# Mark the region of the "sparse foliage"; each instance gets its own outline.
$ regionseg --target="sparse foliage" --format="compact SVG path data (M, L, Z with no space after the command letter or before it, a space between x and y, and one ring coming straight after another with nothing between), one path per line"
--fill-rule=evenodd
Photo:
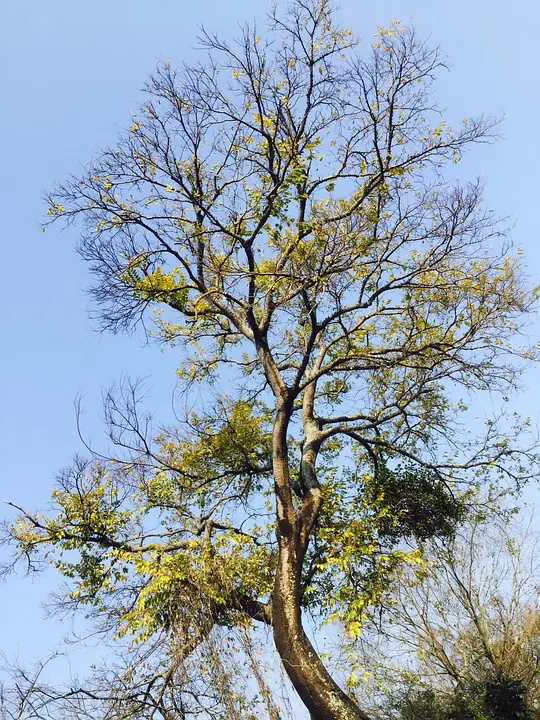
M368 716L331 677L304 631L303 614L342 622L357 637L402 566L422 564L422 542L433 536L449 537L482 486L497 491L508 479L515 487L528 477L531 455L518 445L519 423L490 423L475 434L459 432L460 390L508 393L515 385L521 359L530 355L513 341L534 299L521 282L518 264L504 241L504 227L482 205L480 184L459 185L442 174L470 145L492 140L495 123L487 118L468 119L457 129L446 124L432 97L432 84L442 66L440 55L399 24L380 29L372 46L360 56L352 33L337 26L329 0L295 0L288 9L272 12L266 36L250 25L230 44L206 32L201 38L209 57L179 72L164 64L146 86L147 101L118 145L104 152L83 177L70 180L49 196L50 219L78 223L84 228L80 251L96 278L93 291L105 329L129 329L150 313L154 335L181 352L179 379L184 389L205 388L206 398L174 428L156 429L141 413L135 384L107 397L106 410L112 447L110 456L80 460L61 474L50 514L22 513L9 532L31 568L45 555L73 583L67 605L88 606L103 629L143 647L164 634L181 634L186 658L219 627L231 628L255 621L272 627L275 645L291 680L314 720L364 720Z
M376 717L391 720L534 720L540 714L540 606L538 602L538 581L537 538L530 525L525 530L519 529L505 517L504 522L474 522L463 527L453 539L436 543L427 554L428 562L424 577L403 577L393 603L387 608L384 626L385 642L370 651L364 645L363 665L375 670L369 680L373 697L380 700Z

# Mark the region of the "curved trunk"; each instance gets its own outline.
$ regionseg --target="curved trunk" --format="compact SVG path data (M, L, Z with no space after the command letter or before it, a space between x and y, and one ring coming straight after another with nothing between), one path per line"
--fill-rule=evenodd
M291 682L311 715L312 720L370 720L331 677L305 633L302 624L300 604L300 570L302 563L302 557L298 557L298 549L293 538L281 538L279 560L273 597L273 628L275 644Z
M318 516L322 499L319 489L312 482L308 482L302 508L297 512L291 493L287 443L287 430L293 406L282 401L279 405L274 425L273 438L273 467L276 497L277 535L279 553L272 598L272 620L275 645L291 682L311 715L311 720L370 720L332 678L303 630L301 612L301 577L303 563L313 524ZM304 458L303 465L314 467L315 445L311 446Z

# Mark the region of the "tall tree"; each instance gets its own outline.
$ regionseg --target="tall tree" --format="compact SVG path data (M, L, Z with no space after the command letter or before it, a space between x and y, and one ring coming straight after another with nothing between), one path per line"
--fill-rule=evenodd
M271 626L276 649L299 696L315 720L366 720L367 716L331 676L305 631L303 615L340 620L354 636L379 600L397 566L422 561L417 540L450 533L464 512L468 488L509 478L518 482L527 476L526 456L514 443L516 428L491 422L478 436L460 433L458 390L508 393L516 381L521 351L511 341L534 298L521 286L517 264L502 241L505 228L483 207L479 183L464 186L445 180L443 172L469 145L491 140L495 123L487 118L469 119L456 129L445 123L431 96L431 84L442 66L440 55L399 24L380 30L365 58L358 55L352 33L337 26L330 0L294 0L286 10L272 12L265 37L249 24L232 43L205 32L201 38L209 56L179 73L163 64L146 87L147 101L118 145L102 153L86 175L62 185L48 198L51 220L80 221L84 230L80 251L95 276L94 294L105 329L129 329L153 311L154 335L181 350L180 380L186 388L200 388L197 412L188 412L175 429L153 431L137 409L137 387L107 397L106 409L116 456L79 461L61 475L52 515L23 514L10 533L31 564L41 550L74 584L68 603L90 606L107 627L142 644L167 631L182 636L181 653L187 656L217 627L253 621Z

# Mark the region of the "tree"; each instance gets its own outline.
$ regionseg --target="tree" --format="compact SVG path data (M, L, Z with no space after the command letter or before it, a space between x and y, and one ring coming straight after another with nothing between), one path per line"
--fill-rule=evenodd
M538 599L537 539L529 526L520 530L505 517L503 521L475 521L462 527L452 539L434 543L427 555L428 568L421 580L410 573L403 578L387 611L385 626L386 641L365 654L363 665L380 668L372 680L377 718L408 720L531 720L538 717L540 706L540 689L538 667L540 652L540 610ZM387 688L380 695L376 687Z
M174 653L170 638L162 638L157 645L169 645L165 654L155 647L142 649L138 654L94 670L93 675L82 680L73 675L64 685L52 681L50 677L66 675L62 655L54 654L31 669L14 664L1 669L6 681L0 683L0 720L80 720L100 718L111 720L162 718L169 720L245 720L292 720L293 714L286 697L273 697L268 684L269 675L263 667L259 646L244 628L233 635L214 634L212 640L193 653L188 662L181 662L182 653ZM283 683L283 679L278 676L273 679L273 694ZM250 674L256 682L250 684Z
M431 85L442 65L440 55L399 24L380 30L367 58L358 57L353 33L337 26L329 0L295 0L287 10L272 12L266 38L249 24L231 44L204 31L205 62L178 72L163 64L146 87L147 101L118 145L104 152L83 177L71 179L48 197L50 221L82 222L81 254L95 275L94 292L104 329L130 329L153 311L153 335L182 351L179 378L185 390L199 388L197 412L187 412L176 428L155 430L139 412L135 384L107 397L106 412L115 454L77 462L61 475L51 515L22 512L10 535L32 567L41 550L74 584L66 603L89 606L108 629L143 644L161 633L181 633L186 658L218 626L231 627L248 620L269 625L287 674L314 719L366 720L367 716L331 676L304 630L304 615L341 621L354 636L381 599L397 567L421 562L421 541L451 532L471 501L471 487L526 479L530 457L514 440L519 428L492 421L476 438L459 430L459 389L508 393L514 386L523 354L512 340L534 298L521 284L518 263L504 242L504 227L482 205L480 184L460 185L444 180L443 171L470 145L491 140L495 123L488 118L470 119L455 130L445 123L431 97Z

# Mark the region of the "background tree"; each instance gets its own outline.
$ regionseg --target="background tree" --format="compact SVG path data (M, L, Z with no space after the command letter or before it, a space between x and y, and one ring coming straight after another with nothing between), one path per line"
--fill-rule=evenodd
M182 653L175 651L173 637L163 637L138 653L126 653L121 659L94 670L93 676L82 680L74 676L63 687L51 679L64 672L61 655L53 655L32 669L12 665L1 669L7 680L0 685L0 720L54 720L60 717L66 720L81 720L99 718L114 720L160 718L180 720L290 720L294 717L286 696L275 691L279 688L284 689L283 678L273 677L273 695L267 683L271 676L263 665L260 645L244 628L232 634L213 634L212 640L201 646L182 662ZM254 683L249 680L253 675Z
M458 432L459 389L507 393L516 383L520 350L511 343L534 297L521 286L517 264L501 240L504 228L483 208L479 183L463 186L444 180L443 167L459 160L466 146L491 139L494 123L487 118L471 119L455 130L445 123L431 97L431 84L442 65L439 54L398 24L380 31L365 58L357 56L352 32L337 27L329 0L295 0L287 10L272 12L266 37L247 25L233 44L204 32L202 43L210 53L203 63L178 73L164 64L147 85L147 101L120 144L104 152L84 177L72 179L49 196L50 219L82 222L81 253L97 279L93 291L105 329L129 329L153 310L154 334L181 351L180 381L185 389L199 388L196 411L188 410L175 429L154 428L138 409L138 387L129 386L105 399L112 451L76 463L61 474L49 515L24 512L9 532L32 568L42 552L74 583L66 604L89 606L103 629L144 645L165 632L184 639L176 651L186 658L218 628L254 621L271 626L275 645L291 681L314 719L360 720L368 717L330 675L305 632L303 615L339 620L356 636L402 563L421 563L421 540L450 534L472 500L471 487L526 479L530 457L513 442L520 427L492 421L475 436Z
M503 522L476 521L464 527L450 540L435 543L427 555L429 569L421 580L409 573L396 588L395 602L388 607L385 628L386 641L366 653L362 666L379 667L369 682L375 696L382 690L377 717L424 720L532 720L540 714L540 609L538 601L538 568L537 539L529 526L519 529L506 518ZM375 634L375 644L382 638Z

